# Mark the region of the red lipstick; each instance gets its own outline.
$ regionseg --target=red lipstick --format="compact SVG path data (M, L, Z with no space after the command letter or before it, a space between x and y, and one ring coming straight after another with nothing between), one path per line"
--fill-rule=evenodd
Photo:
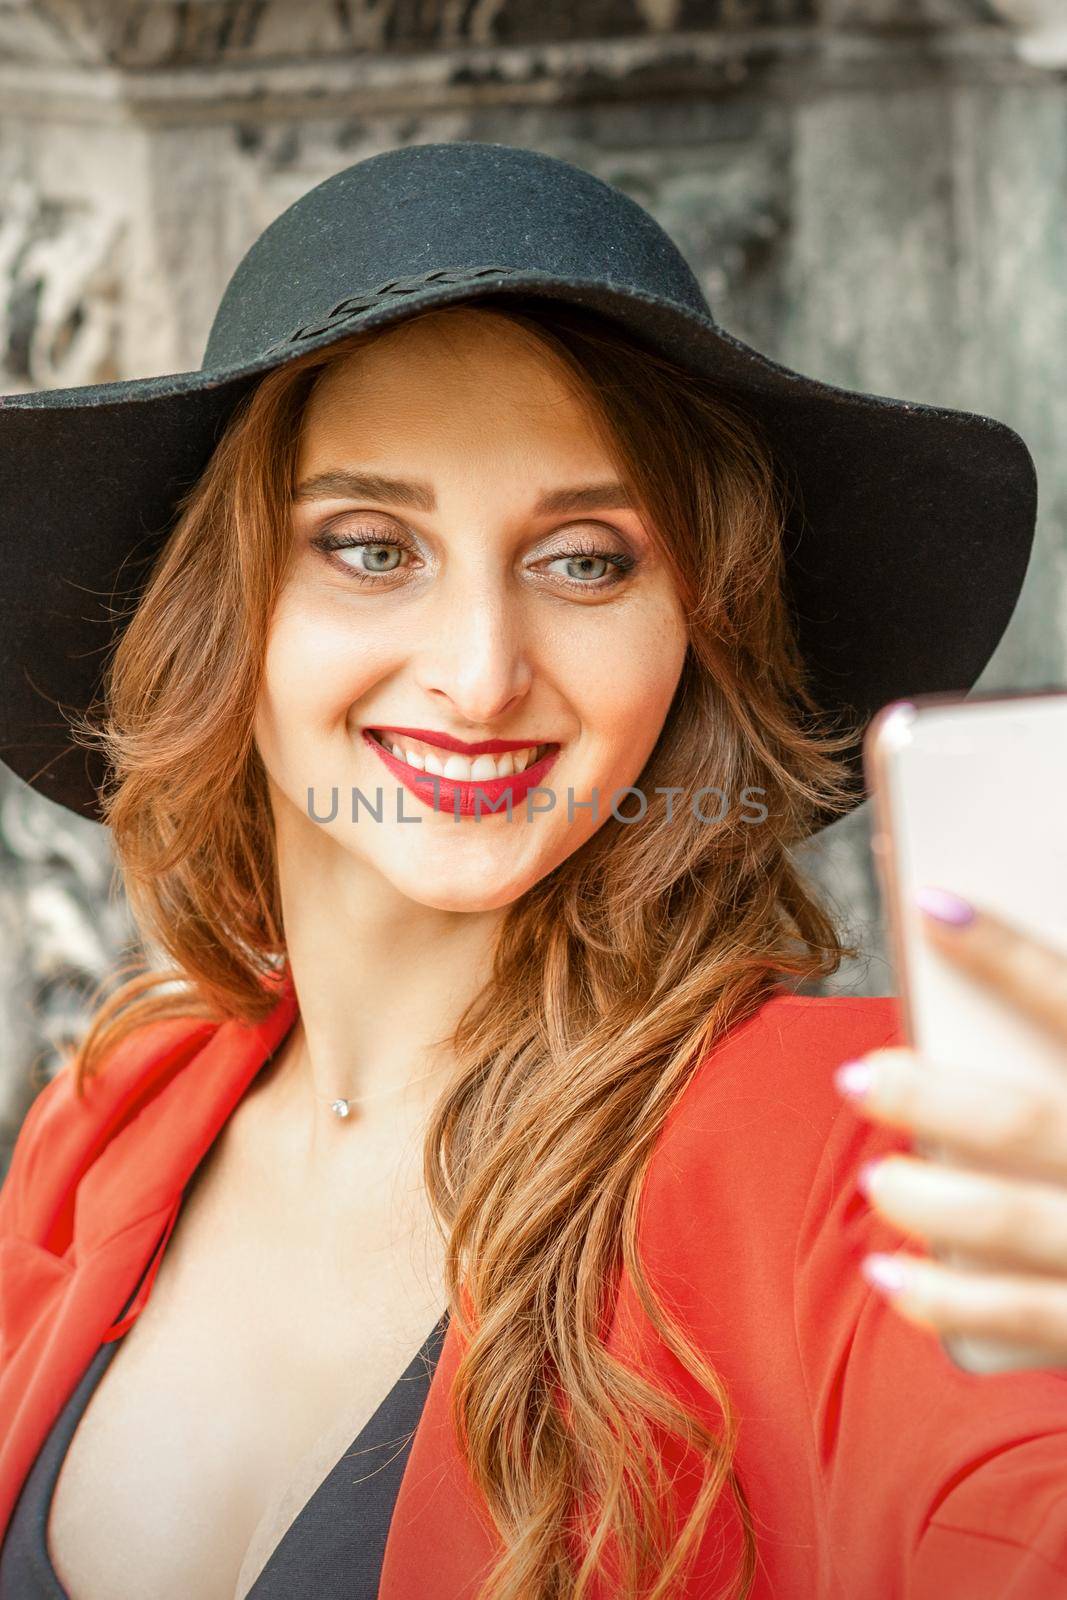
M487 780L462 781L428 773L418 769L399 759L373 736L370 728L363 728L362 738L395 777L423 803L439 811L461 816L475 815L476 796L482 797L477 811L480 819L500 814L507 818L506 796L510 790L513 808L534 787L542 783L560 754L559 745L554 746L539 760L520 773ZM495 753L506 750L527 748L535 742L492 740L470 747L439 734L429 736L418 729L381 729L385 732L405 733L461 754ZM499 806L499 813L489 810L490 803Z

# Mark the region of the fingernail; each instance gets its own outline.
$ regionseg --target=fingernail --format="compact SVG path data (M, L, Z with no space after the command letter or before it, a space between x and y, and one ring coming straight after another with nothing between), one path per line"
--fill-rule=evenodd
M882 1254L872 1254L863 1258L860 1269L867 1281L876 1287L890 1294L895 1293L903 1288L907 1280L907 1271L894 1257Z
M975 910L965 899L947 890L931 886L920 888L916 895L917 904L924 912L943 924L951 926L962 926L971 922L975 916Z
M882 1163L880 1159L866 1161L862 1163L857 1172L856 1180L857 1186L865 1196L871 1197L874 1175Z
M857 1098L867 1093L872 1081L872 1069L865 1060L856 1059L844 1062L836 1070L833 1077L834 1084L841 1092Z

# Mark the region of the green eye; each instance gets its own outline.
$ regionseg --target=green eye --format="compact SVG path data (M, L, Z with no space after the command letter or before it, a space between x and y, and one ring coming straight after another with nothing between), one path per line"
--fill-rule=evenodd
M395 552L401 556L413 553L405 543L397 540L383 540L378 536L340 535L324 531L311 541L314 547L331 556L333 563L358 582L374 582L376 576L389 577L402 568L402 561L391 562L389 552ZM344 560L339 552L354 548L368 553L362 563Z
M615 552L603 551L592 548L578 548L549 557L549 564L561 562L569 569L579 569L579 576L572 570L567 570L554 575L573 588L597 591L612 587L619 583L636 564L635 557ZM589 567L598 565L603 570L590 572Z

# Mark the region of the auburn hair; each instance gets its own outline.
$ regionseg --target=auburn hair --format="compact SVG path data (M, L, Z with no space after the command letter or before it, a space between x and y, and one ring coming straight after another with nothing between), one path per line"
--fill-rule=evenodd
M847 810L853 794L840 754L857 735L820 712L799 650L784 580L784 528L792 490L759 422L737 395L672 363L608 320L561 301L496 297L423 312L418 316L503 315L576 387L673 574L687 617L689 642L677 690L640 782L648 807L637 820L606 819L592 837L508 908L487 980L450 1039L458 1069L433 1110L424 1145L424 1179L446 1247L449 1308L463 1341L451 1412L472 1480L483 1494L504 1546L480 1600L581 1600L609 1563L616 1595L661 1600L680 1590L712 1506L728 1492L740 1517L743 1556L719 1595L740 1600L751 1592L757 1557L752 1516L734 1463L738 1423L723 1382L645 1278L636 1237L641 1183L668 1111L713 1043L756 1010L777 984L828 976L850 952L791 855L817 822ZM291 554L290 500L304 405L324 371L389 330L357 333L270 371L242 397L200 478L188 492L108 663L101 700L74 724L74 739L103 750L109 775L103 803L131 913L156 966L136 955L92 996L90 1027L71 1057L78 1091L131 1030L172 1016L260 1021L277 1001L262 980L287 960L267 778L252 735L268 632ZM708 1397L702 1414L608 1357L600 1332L624 1265L660 1338ZM761 790L765 821L733 807L712 827L658 789ZM700 1463L700 1487L681 1526L673 1526L663 1436L677 1437Z

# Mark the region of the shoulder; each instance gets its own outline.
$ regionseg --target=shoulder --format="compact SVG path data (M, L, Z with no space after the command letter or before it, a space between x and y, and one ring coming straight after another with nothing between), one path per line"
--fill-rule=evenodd
M858 1117L833 1084L833 1072L842 1061L903 1039L896 997L806 997L780 993L766 1000L753 1015L729 1030L700 1061L667 1117L651 1159L642 1200L645 1240L653 1254L666 1255L675 1264L690 1249L711 1267L717 1254L706 1247L712 1234L723 1248L743 1251L758 1231L761 1249L790 1254L822 1166L840 1167L839 1155L856 1164L874 1154L877 1145L900 1145L900 1134Z
M55 1213L57 1197L69 1191L110 1140L174 1072L187 1064L219 1028L219 1023L189 1016L147 1022L122 1039L78 1093L71 1067L65 1066L41 1089L23 1119L0 1192L0 1237L13 1232L32 1239Z
M665 1154L729 1130L733 1146L768 1152L784 1139L789 1166L810 1161L822 1148L842 1107L842 1098L832 1082L835 1069L845 1059L903 1039L897 997L809 997L777 993L719 1039L698 1064L667 1119L659 1153Z

